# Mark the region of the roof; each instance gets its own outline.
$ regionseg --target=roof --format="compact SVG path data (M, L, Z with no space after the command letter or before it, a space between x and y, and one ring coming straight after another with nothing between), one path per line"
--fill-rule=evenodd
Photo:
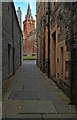
M28 3L27 15L25 16L25 20L33 20L33 18L31 12L30 4Z

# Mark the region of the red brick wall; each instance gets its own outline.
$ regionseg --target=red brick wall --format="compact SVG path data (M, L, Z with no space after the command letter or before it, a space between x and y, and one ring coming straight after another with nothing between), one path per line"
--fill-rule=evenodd
M28 36L32 30L33 31L35 28L35 20L31 21L33 20L26 20L28 21L24 21L23 26L24 28L24 32L25 36Z

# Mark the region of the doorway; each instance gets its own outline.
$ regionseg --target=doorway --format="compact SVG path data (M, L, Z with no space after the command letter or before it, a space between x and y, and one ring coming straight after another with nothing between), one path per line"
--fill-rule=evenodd
M11 50L11 46L12 45L8 44L8 75L10 78L10 71L11 73L10 66L10 56Z
M50 58L50 73L52 78L56 78L56 30L53 34L52 32L51 39L51 44L50 47L51 45L50 51L50 55L51 53Z
M61 47L61 77L63 77L63 47Z

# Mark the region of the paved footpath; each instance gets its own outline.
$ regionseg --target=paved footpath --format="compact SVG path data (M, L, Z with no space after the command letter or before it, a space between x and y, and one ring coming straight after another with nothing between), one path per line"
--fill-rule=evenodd
M48 118L75 118L75 107L72 105L68 105L69 101L70 102L66 95L58 88L52 80L47 78L46 74L43 74L40 70L35 63L36 62L28 61L30 62L25 61L21 67L18 70L15 74L10 80L10 86L9 88L4 90L3 106L3 118L39 118L43 119Z

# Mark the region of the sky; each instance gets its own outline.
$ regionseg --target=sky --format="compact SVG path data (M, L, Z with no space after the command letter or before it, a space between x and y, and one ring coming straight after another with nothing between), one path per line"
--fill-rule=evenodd
M35 18L36 12L36 0L13 0L14 2L15 8L17 12L18 7L20 7L22 14L22 30L23 28L23 22L25 19L25 15L27 14L28 2L30 4L31 12L34 19L36 20L36 16Z

